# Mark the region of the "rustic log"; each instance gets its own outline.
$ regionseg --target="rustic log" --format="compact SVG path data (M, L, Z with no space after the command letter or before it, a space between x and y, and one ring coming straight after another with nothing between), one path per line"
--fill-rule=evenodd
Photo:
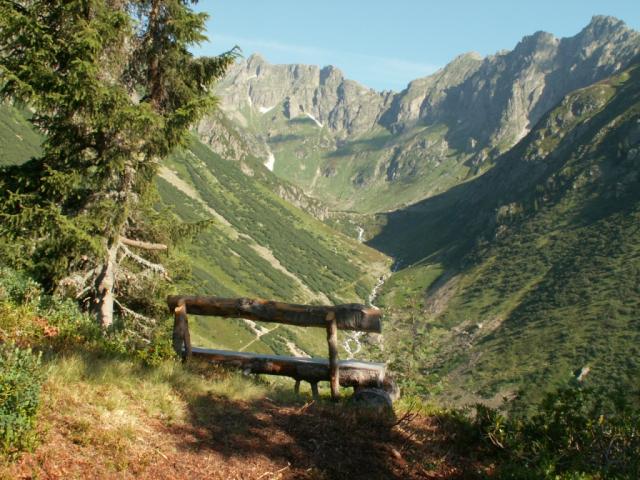
M328 312L326 319L327 323L327 336L329 359L329 372L331 392L332 399L335 401L339 399L339 373L338 350L337 327L336 317L334 312Z
M319 381L326 381L330 380L329 367L329 360L320 358L307 358L239 352L192 347L192 357L205 359L215 363L235 367L251 373L277 375L290 377L298 381L301 380L309 382L312 386ZM339 384L344 387L379 387L383 385L386 373L386 367L385 363L364 362L352 360L339 361Z
M326 327L327 313L332 312L335 316L336 325L338 329L381 333L381 311L374 307L369 307L359 304L348 304L333 306L320 306L302 305L248 298L230 299L214 297L194 296L169 296L166 300L171 311L181 303L185 304L190 314L226 317L234 317L266 322L274 322L306 327L311 326Z
M297 396L299 394L300 390L300 388L301 380L297 379L296 378L294 388L294 392Z
M318 400L320 397L319 393L318 386L317 382L313 382L312 384L311 382L312 397L314 400Z
M188 325L186 305L182 304L175 307L174 310L175 318L174 316L173 338L172 336L173 344L173 348L177 355L181 356L184 362L192 355L192 348L190 340L190 335Z

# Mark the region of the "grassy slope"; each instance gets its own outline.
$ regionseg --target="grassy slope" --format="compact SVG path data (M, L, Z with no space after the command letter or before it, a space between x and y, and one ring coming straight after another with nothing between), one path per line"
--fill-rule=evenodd
M113 478L160 479L179 478L208 479L248 478L323 479L327 478L380 479L415 479L433 477L483 478L481 473L489 469L490 460L478 460L480 447L459 441L463 429L446 415L419 415L415 412L399 421L392 417L327 401L310 402L310 392L305 390L300 397L293 397L291 390L234 372L212 371L210 366L184 368L177 363L166 363L154 368L144 367L131 359L77 354L58 355L47 361L49 375L43 391L38 432L41 441L33 453L24 453L16 462L0 460L0 478Z
M403 211L386 215L386 225L372 243L411 267L394 276L386 286L379 304L390 309L396 320L387 340L407 383L422 391L441 392L444 386L449 399L460 402L482 398L496 400L523 387L525 400L539 399L542 389L569 380L575 370L588 366L590 382L608 385L631 384L640 373L637 351L639 325L637 313L640 306L640 201L639 166L640 67L572 94L546 116L527 138L500 159L495 169L481 177Z
M18 162L23 162L36 155L40 152L40 146L42 139L31 127L25 117L26 112L20 110L5 103L0 103L0 166Z
M200 200L194 200L161 177L158 183L163 202L168 205L186 222L211 218L211 208L225 219L201 233L187 249L194 276L187 288L203 293L221 296L244 296L270 298L298 302L336 302L363 301L385 267L385 260L382 255L329 228L309 215L287 203L274 193L274 185L265 185L242 172L237 162L225 161L200 142L194 139L189 149L174 155L165 165L196 191ZM281 326L251 345L250 351L288 353L285 342L291 340L308 353L324 354L326 347L322 332ZM240 349L256 337L244 323L213 319L206 321L196 320L195 335L207 345ZM207 342L204 328L216 331L215 339ZM260 256L259 249L266 249L271 259ZM279 181L271 175L261 172L274 182ZM281 269L273 267L274 257ZM264 168L254 162L253 168ZM263 325L272 330L276 325Z
M254 171L253 177L243 173L239 162L223 160L195 138L188 149L174 154L166 163L166 167L195 192L195 199L163 178L158 178L157 185L164 204L181 219L190 222L212 218L211 209L223 216L227 224L217 222L199 234L185 249L184 256L192 271L192 277L175 287L183 292L227 296L241 296L271 298L294 302L337 302L364 301L378 278L386 269L387 261L383 255L337 232L281 199L275 192L284 187L281 182L254 159L246 159L245 164ZM243 321L235 320L207 319L201 317L192 319L194 344L236 349L247 346L247 351L290 353L285 342L291 341L310 354L325 354L326 344L323 331L281 326L254 343L255 334ZM4 140L0 154L0 163L21 162L38 153L41 139L30 127L21 111L4 104L0 109L0 139ZM277 325L264 325L271 330Z
M136 337L122 332L103 333L88 314L81 312L73 301L46 295L34 281L4 266L0 270L0 341L40 353L43 386L24 377L34 371L30 363L12 362L12 368L1 368L0 391L17 409L37 407L35 451L17 452L11 430L16 420L5 407L0 450L0 479L66 478L145 479L191 478L195 479L262 478L321 479L334 478L415 479L427 476L442 477L479 478L492 465L463 415L415 403L397 404L399 419L387 411L352 404L346 388L339 403L329 401L329 385L320 385L320 399L313 399L308 384L302 384L300 394L294 394L292 380L279 377L248 375L195 359L185 364L170 356L170 330L166 324L156 331L151 345L138 343Z

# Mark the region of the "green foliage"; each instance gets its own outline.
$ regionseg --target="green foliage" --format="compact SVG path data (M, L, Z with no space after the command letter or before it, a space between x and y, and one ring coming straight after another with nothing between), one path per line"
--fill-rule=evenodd
M151 336L151 339L147 345L140 346L136 351L136 357L140 359L145 365L152 367L156 367L168 360L176 360L176 356L173 349L172 340L173 321L168 319L160 325L154 329Z
M161 283L161 275L146 283L139 265L157 264L159 257L153 254L116 280L114 270L125 263L117 255L121 235L154 242L168 240L153 207L153 179L161 159L186 140L189 126L216 103L209 90L211 83L222 76L237 54L235 50L214 58L194 58L188 48L204 39L206 15L193 12L188 1L168 0L111 2L106 0L82 1L0 1L0 56L1 96L23 101L36 111L29 120L45 138L40 156L22 164L5 167L0 173L0 256L17 267L30 270L49 291L61 285L76 274L85 279L80 289L91 304L96 304L105 324L111 323L110 307L102 310L102 300L109 304L114 283L120 291L122 303L151 312L154 305L145 305L140 290ZM136 261L135 255L127 255L130 264Z
M640 409L638 403L637 392L608 391L585 388L576 383L548 394L537 408L534 414L528 417L516 416L507 418L496 411L479 405L474 423L483 438L500 457L498 478L509 479L548 479L601 478L636 479L640 474Z
M6 302L9 301L15 304L23 303L24 304L37 304L41 298L42 292L40 285L34 280L24 273L5 267L0 266L0 301Z
M22 347L36 349L47 354L73 351L78 349L115 355L135 357L147 365L156 365L167 359L174 357L171 342L172 321L165 314L161 317L165 320L157 323L144 324L134 317L123 315L109 331L104 332L87 313L80 310L77 302L71 299L45 293L40 285L23 273L4 267L0 267L0 342L14 343Z
M36 417L40 400L40 391L44 376L39 355L34 354L30 349L21 349L12 344L0 343L0 454L11 455L34 446L36 437L34 432Z

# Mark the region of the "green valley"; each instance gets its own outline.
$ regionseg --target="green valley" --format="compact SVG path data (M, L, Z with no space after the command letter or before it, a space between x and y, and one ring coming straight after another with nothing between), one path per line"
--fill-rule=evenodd
M339 233L280 197L276 192L295 196L295 189L273 175L256 159L247 156L241 161L225 160L193 136L189 147L173 154L161 169L156 184L162 202L158 207L179 222L194 223L205 222L209 223L177 253L191 272L180 276L174 290L184 293L233 297L240 296L264 298L303 303L344 303L365 301L378 278L387 271L389 262L385 256L345 235ZM256 325L243 321L196 317L192 320L194 333L194 343L204 346L271 353L289 354L301 351L310 354L323 355L326 348L323 332L283 326L266 333L274 325ZM8 135L18 135L25 139L13 150L5 151L8 162L19 163L28 160L38 149L40 137L35 134L19 110L5 104L0 114Z
M344 59L359 60L381 78L390 72L414 77L401 91L375 90L348 78L336 66L270 63L252 48L319 59L336 51L304 44L305 22L292 23L299 5L288 2L283 37L296 38L291 45L256 36L236 37L251 46L246 59L238 46L209 57L207 6L185 0L0 1L0 478L154 478L357 479L635 480L640 473L640 33L613 16L595 15L575 36L561 37L540 30L493 54L464 53L432 66L422 57L431 45L422 43L414 61L377 50L358 54L355 42L339 41ZM393 29L379 31L358 13L345 34L374 32L392 46ZM273 29L273 1L253 20ZM409 26L404 8L382 9L386 25L395 13ZM442 22L446 32L437 48L449 47L451 28ZM421 20L416 36L436 27ZM323 28L317 38L326 41L333 30ZM299 13L305 21L312 9L307 3ZM355 11L343 1L339 15ZM591 4L574 10L591 16ZM220 31L218 42L237 39ZM478 40L478 51L494 51Z
M385 285L380 304L393 312L395 334L387 338L402 352L413 349L413 364L402 365L403 354L398 354L399 367L411 382L423 383L420 391L430 391L458 404L476 400L501 402L503 397L518 396L527 403L539 399L545 390L566 382L585 368L593 384L634 386L640 367L635 354L638 337L637 313L639 305L640 265L638 145L640 138L640 68L636 67L570 95L548 113L523 141L496 161L496 166L484 175L406 209L384 215L386 224L371 244L400 260L407 268ZM405 341L410 333L414 341Z

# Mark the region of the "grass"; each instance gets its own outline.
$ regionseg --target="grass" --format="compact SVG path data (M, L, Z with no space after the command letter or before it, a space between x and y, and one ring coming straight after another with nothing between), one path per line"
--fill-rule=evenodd
M23 109L0 102L0 143L3 147L0 151L0 166L16 163L22 163L37 155L41 152L40 147L42 141L42 137L34 131L28 122L29 112Z
M441 265L437 264L425 264L412 266L401 270L396 273L385 283L384 287L379 296L378 302L381 308L388 309L398 309L416 307L422 307L424 293L443 273L443 269Z
M48 478L58 476L69 478L183 478L197 476L209 478L265 477L270 472L285 472L293 478L334 478L347 474L352 478L422 478L425 471L438 475L444 472L457 472L476 479L486 466L467 446L459 449L450 442L458 427L443 426L437 418L402 410L402 419L351 404L347 389L342 390L343 400L337 404L328 401L328 384L320 387L321 401L312 401L308 385L303 385L301 395L294 395L292 379L249 376L196 361L185 364L162 355L149 363L148 344L136 347L126 331L103 333L72 303L44 295L39 287L19 272L3 269L0 279L0 334L3 339L42 351L47 376L39 402L37 448L18 457L0 459L0 478ZM168 343L168 338L154 338L152 348ZM170 333L161 327L157 332L165 337Z
M367 465L366 474L381 478L420 478L421 469L474 472L484 465L461 451L442 461L451 433L429 417L419 417L414 425L406 421L415 414L397 421L388 415L351 406L347 389L342 389L343 399L339 404L330 403L328 383L320 386L321 401L312 401L309 386L303 383L300 396L293 394L293 381L286 378L246 376L237 371L218 368L203 362L192 361L185 365L171 358L157 359L151 365L142 361L138 350L128 347L127 338L116 334L103 335L77 308L54 297L43 296L37 286L21 275L5 270L0 283L0 307L4 313L0 319L0 333L4 339L16 341L44 352L43 360L47 376L40 399L37 433L40 441L34 451L0 461L0 478L51 477L83 478L90 475L96 478L158 478L196 476L231 478L241 476L259 477L265 473L290 469L294 478L332 478L345 471L353 478L362 478L362 465ZM353 451L354 455L345 456L336 444ZM365 447L373 445L375 454Z
M141 408L145 415L162 419L170 422L185 421L187 401L205 393L210 393L223 396L231 400L252 400L263 397L268 390L268 383L261 384L237 374L214 369L210 371L186 368L178 361L167 361L156 367L147 367L134 359L104 356L88 353L72 353L53 359L49 365L50 373L46 387L49 394L57 397L63 404L70 403L69 413L83 403L91 404L96 410L98 417L107 417L114 412ZM119 422L116 414L115 421Z
M304 389L301 397L294 397L289 389L229 372L194 365L186 369L179 363L168 362L150 368L130 359L79 353L49 359L49 378L45 385L39 432L43 443L32 453L25 454L16 462L0 462L0 478L15 478L28 476L49 477L57 474L77 478L90 474L95 478L131 477L142 478L160 478L204 475L208 478L247 476L257 478L266 473L279 471L292 478L336 478L346 473L352 478L421 478L425 473L455 472L476 479L486 467L469 449L450 445L458 426L412 411L398 421L376 413L351 408L348 404L335 405L330 402L309 402L309 393ZM344 456L344 448L353 453Z

